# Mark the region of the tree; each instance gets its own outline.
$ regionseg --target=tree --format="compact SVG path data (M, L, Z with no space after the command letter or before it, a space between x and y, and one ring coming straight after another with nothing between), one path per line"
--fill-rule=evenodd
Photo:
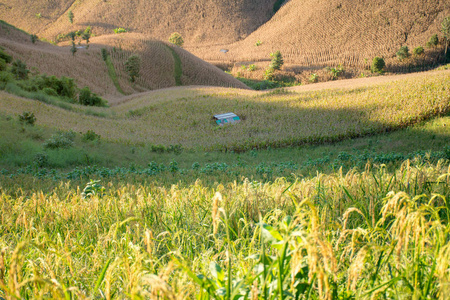
M407 46L402 46L396 53L397 58L400 60L402 60L409 57L410 56L409 49Z
M284 61L280 52L281 51L276 51L275 53L271 53L270 55L272 58L272 60L269 67L270 68L274 70L280 70L282 66L284 63Z
M26 64L20 60L15 60L12 64L11 68L11 72L15 77L15 78L20 80L24 80L28 79L28 73L30 72L27 68Z
M130 81L135 83L136 77L139 77L140 67L141 62L141 58L139 56L135 55L131 55L127 60L125 64L126 70L127 71L129 76L130 76Z
M68 17L71 24L73 24L74 16L73 12L72 11L71 9L68 13Z
M437 34L435 34L431 36L429 40L426 44L427 47L429 48L437 46L439 42L439 39Z
M77 51L77 50L76 46L74 42L72 42L72 46L70 50L73 56L74 56Z
M169 38L169 42L180 47L182 47L184 43L184 41L182 37L178 32L173 32Z
M385 68L385 63L384 59L379 57L375 57L372 62L372 72L378 73L382 74L383 72L384 66Z
M449 46L450 34L450 16L449 16L445 18L444 19L441 24L441 31L444 36L444 43L445 51L445 55L447 55L447 51Z
M91 28L92 27L88 26L81 35L82 39L86 41L86 47L88 50L89 46L89 40L91 36Z

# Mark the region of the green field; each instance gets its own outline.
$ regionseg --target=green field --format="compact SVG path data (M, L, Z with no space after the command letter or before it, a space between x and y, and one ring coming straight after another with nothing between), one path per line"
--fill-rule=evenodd
M5 93L0 94L0 211L0 297L7 299L396 299L447 299L450 295L450 229L449 225L450 167L449 72L443 71L383 85L363 88L294 93L288 90L277 90L266 93L216 88L186 88L154 92L107 107L88 108L68 103L60 105L21 98ZM211 119L212 113L236 111L245 120L238 125L218 128ZM33 126L19 120L24 112L33 112L37 119Z

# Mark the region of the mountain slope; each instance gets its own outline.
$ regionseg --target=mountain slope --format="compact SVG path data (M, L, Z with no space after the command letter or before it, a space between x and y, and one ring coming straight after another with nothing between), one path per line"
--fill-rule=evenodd
M126 1L112 0L81 0L76 1L60 0L47 1L41 0L34 1L14 0L4 4L0 4L0 18L18 27L55 41L57 35L91 25L97 35L112 33L114 28L122 27L134 32L144 33L154 38L166 40L172 32L179 31L189 43L205 42L215 44L233 42L246 36L271 18L273 11L273 6L276 0L225 0L219 1L201 0L187 1L169 0L165 1L149 0L130 0ZM67 13L70 9L74 15L74 24L70 23Z
M0 45L16 59L22 59L33 73L43 73L51 75L71 77L75 79L79 87L88 86L96 93L105 97L113 103L126 95L157 89L169 87L177 85L175 71L177 63L173 53L177 53L181 60L179 69L181 80L180 85L206 85L243 88L248 88L239 81L216 67L196 57L184 50L147 37L139 34L128 34L104 36L93 38L88 49L83 45L79 46L75 55L71 55L70 46L56 46L39 41L32 45L29 35L6 24L0 24ZM141 57L140 74L135 84L130 83L125 66L126 61L133 53ZM105 48L114 67L118 84L123 92L119 92L109 73L107 65L103 59L100 51Z

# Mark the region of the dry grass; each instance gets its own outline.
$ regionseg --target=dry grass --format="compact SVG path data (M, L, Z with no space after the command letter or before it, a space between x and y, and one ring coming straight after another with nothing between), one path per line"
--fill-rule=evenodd
M60 33L65 33L80 27L93 26L95 34L111 34L114 28L122 27L134 32L140 32L165 41L169 38L170 34L176 31L180 32L187 41L196 43L201 42L207 42L215 44L235 41L248 35L265 22L269 20L272 14L273 0L229 1L212 2L207 0L181 1L172 0L163 2L147 1L132 3L126 1L112 0L104 1L100 0L90 1L63 1L51 2L39 0L31 2L19 0L20 1L11 1L6 5L0 6L0 18L21 28L52 40ZM70 24L67 13L71 9L74 14L74 24ZM42 18L36 18L36 13L41 13Z
M226 149L243 150L262 147L271 147L333 141L404 127L430 117L449 112L450 72L444 71L415 75L410 79L397 81L376 86L345 90L328 90L304 92L259 93L252 91L217 88L191 87L157 91L134 98L109 108L100 108L96 110L112 117L100 118L54 108L35 101L20 99L3 93L0 103L2 110L9 115L30 111L34 112L39 124L67 130L72 129L78 132L93 130L104 138L115 141L171 145L180 144L185 148ZM211 118L216 113L235 112L243 118L243 122L236 126L217 127Z
M108 75L107 67L101 56L101 48L107 48L116 71L120 86L127 94L135 93L175 86L174 68L175 62L171 52L164 43L136 34L111 35L92 38L89 49L80 48L73 57L70 51L70 46L59 47L38 41L36 44L32 44L29 36L12 28L0 25L0 46L4 47L7 52L13 54L14 59L20 59L25 62L32 73L38 72L50 75L73 77L79 87L89 86L94 92L106 98L112 103L123 97L117 90ZM176 50L182 59L183 67L183 83L187 84L247 88L242 83L219 69L199 59L180 48ZM125 62L132 54L138 54L142 59L140 75L137 80L136 84L131 84L125 68Z

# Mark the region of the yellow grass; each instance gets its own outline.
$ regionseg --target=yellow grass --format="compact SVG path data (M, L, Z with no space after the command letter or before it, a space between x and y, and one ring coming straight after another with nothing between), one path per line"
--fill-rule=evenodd
M1 110L8 114L15 114L30 110L36 114L38 124L79 132L94 131L109 140L136 143L165 144L180 144L187 148L224 149L249 149L256 147L295 145L307 142L318 142L333 141L402 127L448 111L450 94L450 71L441 71L432 73L425 73L406 80L401 80L372 87L344 90L329 90L278 94L220 88L177 88L152 92L118 104L110 108L99 108L98 111L106 112L110 117L100 118L63 110L30 100L20 99L3 93L0 102ZM220 128L211 120L214 114L230 112L236 113L244 119L239 125Z

